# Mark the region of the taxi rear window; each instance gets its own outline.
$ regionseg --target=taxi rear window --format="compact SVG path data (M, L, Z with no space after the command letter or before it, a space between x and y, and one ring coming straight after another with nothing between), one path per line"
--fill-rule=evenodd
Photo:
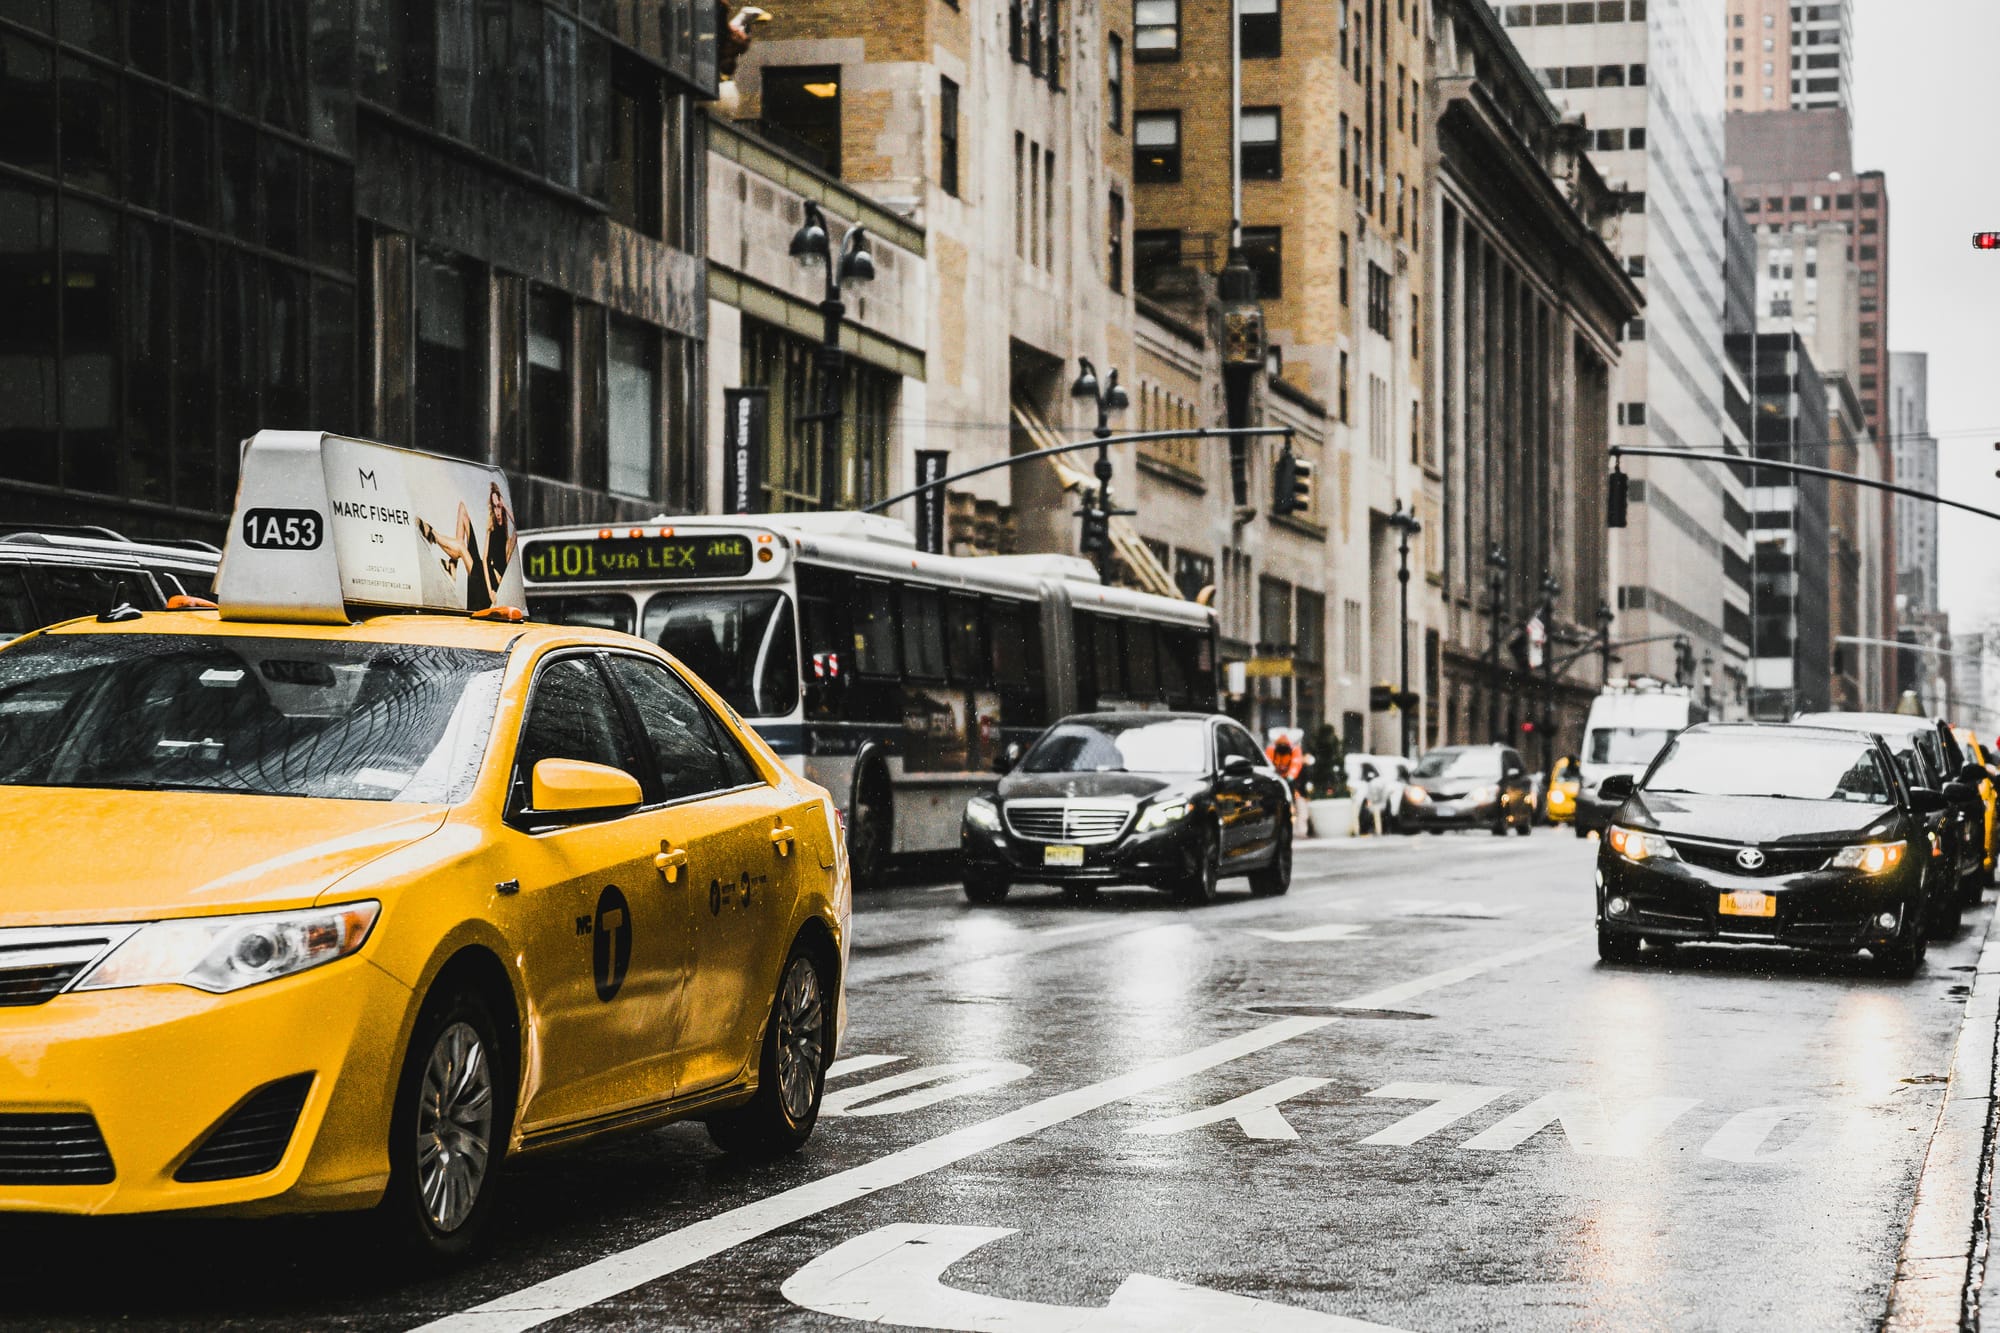
M0 785L139 790L183 790L358 800L455 803L467 797L485 755L507 655L439 646L277 638L65 633L34 639L0 651Z

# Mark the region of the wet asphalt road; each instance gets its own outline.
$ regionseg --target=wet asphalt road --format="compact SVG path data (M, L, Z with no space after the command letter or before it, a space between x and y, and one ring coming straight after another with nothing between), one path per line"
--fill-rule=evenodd
M991 1330L1637 1328L1871 1329L1880 1317L1990 907L1981 907L1913 982L1882 979L1868 962L1701 948L1617 968L1598 964L1589 933L1591 846L1545 829L1529 840L1470 835L1302 848L1290 896L1253 901L1232 881L1217 906L1188 910L1137 889L1070 906L1051 890L1021 890L1002 908L973 908L950 886L914 884L864 897L857 915L851 1028L820 1128L806 1153L773 1166L732 1167L690 1125L524 1166L514 1174L491 1258L445 1277L399 1273L339 1223L7 1223L0 1227L0 1327L500 1329L827 1329L885 1325Z

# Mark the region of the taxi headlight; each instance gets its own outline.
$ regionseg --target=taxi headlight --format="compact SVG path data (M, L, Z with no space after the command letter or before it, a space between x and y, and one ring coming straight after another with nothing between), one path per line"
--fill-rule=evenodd
M965 810L965 818L973 827L990 832L1000 831L1001 823L997 807L990 797L982 796L973 796L967 803Z
M1608 829L1607 838L1611 849L1632 862L1642 862L1654 859L1671 860L1678 859L1677 854L1664 837L1659 834L1613 825Z
M1883 874L1899 865L1908 845L1904 842L1855 845L1841 848L1832 858L1831 867L1857 869L1868 875Z
M1426 804L1430 799L1427 791L1419 787L1410 786L1405 789L1403 797L1404 801L1411 804L1420 806Z
M317 967L356 952L365 942L380 912L380 903L371 901L288 912L162 921L143 926L94 967L74 988L78 990L99 990L154 985L179 984L214 993L224 993Z
M1150 806L1140 814L1136 831L1145 832L1166 827L1185 819L1191 811L1191 803L1185 800Z

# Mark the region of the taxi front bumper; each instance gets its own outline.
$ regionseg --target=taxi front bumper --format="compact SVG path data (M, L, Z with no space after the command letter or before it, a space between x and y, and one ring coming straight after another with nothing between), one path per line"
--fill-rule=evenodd
M201 1208L248 1213L333 1210L371 1206L387 1186L387 1131L411 990L363 958L353 958L221 996L176 985L69 993L35 1006L0 1007L0 1126L15 1131L0 1143L0 1212L120 1214ZM298 1078L311 1081L274 1168L229 1179L175 1180L199 1149L260 1091ZM109 1164L83 1183L47 1183L46 1151L92 1153ZM259 1142L273 1149L283 1131L282 1122ZM29 1139L49 1146L43 1151L20 1146ZM92 1145L86 1117L102 1141Z
M1771 944L1810 949L1855 949L1888 944L1895 941L1919 900L1921 867L1908 862L1891 874L1870 876L1855 870L1820 870L1773 876L1734 875L1677 861L1631 862L1606 848L1599 853L1596 920L1608 931L1660 940ZM1772 916L1726 914L1721 909L1723 897L1739 891L1762 892L1775 900ZM1612 913L1613 900L1623 900L1625 910ZM1879 919L1886 913L1895 923L1885 927Z

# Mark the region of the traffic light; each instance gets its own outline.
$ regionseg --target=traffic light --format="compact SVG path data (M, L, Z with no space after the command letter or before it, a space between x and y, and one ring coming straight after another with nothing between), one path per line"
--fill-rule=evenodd
M1386 712L1391 711L1397 693L1392 685L1386 682L1370 685L1370 711L1375 712Z
M1298 456L1288 448L1278 455L1274 465L1272 488L1272 513L1280 516L1303 512L1310 509L1314 479L1314 467L1311 462Z
M1675 637L1674 646L1676 658L1675 665L1676 684L1683 686L1692 684L1695 668L1695 656L1690 639L1684 635Z
M1628 492L1629 478L1620 468L1609 474L1607 496L1606 521L1608 529L1622 529L1627 527Z
M1976 232L1973 238L1974 247L1983 250L2000 250L2000 232Z
M1086 500L1084 508L1080 512L1082 523L1080 550L1086 556L1108 554L1112 549L1109 525L1109 515L1097 507L1097 500L1093 497Z

